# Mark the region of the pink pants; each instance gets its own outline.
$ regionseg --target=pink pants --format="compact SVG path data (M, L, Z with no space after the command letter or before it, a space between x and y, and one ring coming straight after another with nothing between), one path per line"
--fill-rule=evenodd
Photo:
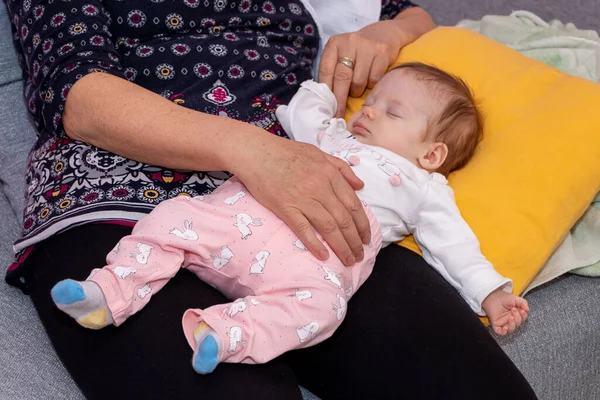
M235 302L213 306L205 310L191 309L186 311L182 320L184 333L191 347L195 348L194 329L203 320L222 338L219 362L264 363L290 350L316 344L331 336L344 318L347 301L371 273L381 242L379 225L369 208L364 207L371 223L372 241L365 249L364 261L352 267L345 267L329 248L330 258L324 263L312 256L285 223L255 200L235 177L224 184L211 195L197 198L181 197L163 202L147 216L138 222L130 236L124 237L107 257L108 266L94 270L88 279L101 285L116 326L145 306L154 295L183 267L194 273L203 281L214 286Z

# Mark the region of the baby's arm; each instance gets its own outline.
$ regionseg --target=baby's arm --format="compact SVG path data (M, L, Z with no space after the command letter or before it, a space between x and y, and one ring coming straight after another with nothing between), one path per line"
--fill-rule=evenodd
M320 131L326 130L335 114L337 103L335 97L329 88L324 84L320 84L314 81L310 80L302 83L300 88L288 105L279 106L276 111L276 115L286 132L292 139L318 146L317 135Z
M423 253L424 259L458 290L460 294L474 311L481 315L486 315L486 311L482 307L483 301L493 292L499 289L510 295L512 288L512 281L500 275L483 255L480 250L479 242L470 228L462 217L455 203L452 190L449 186L431 179L409 226Z

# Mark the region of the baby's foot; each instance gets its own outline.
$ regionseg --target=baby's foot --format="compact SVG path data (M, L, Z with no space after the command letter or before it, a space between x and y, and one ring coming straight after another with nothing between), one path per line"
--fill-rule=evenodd
M81 326L91 329L100 329L108 325L113 323L112 315L108 307L103 293L101 289L95 282L89 281L80 282L69 279L66 279L56 284L51 291L51 295L54 302L59 309L74 318Z
M213 372L218 364L219 349L221 341L217 333L204 322L201 322L194 331L194 335L196 346L192 361L192 365L195 371L200 374L207 374Z

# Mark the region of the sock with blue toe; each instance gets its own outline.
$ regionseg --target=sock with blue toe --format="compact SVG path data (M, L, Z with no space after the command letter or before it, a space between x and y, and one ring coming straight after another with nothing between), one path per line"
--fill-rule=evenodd
M221 340L217 333L204 322L200 322L194 331L194 335L196 346L192 361L192 366L197 373L204 375L213 372L219 362L218 359Z
M56 284L51 291L51 295L54 302L58 308L76 320L81 326L91 329L100 329L108 325L113 323L112 315L107 305L104 295L99 285L94 282L88 281L81 282L67 279Z

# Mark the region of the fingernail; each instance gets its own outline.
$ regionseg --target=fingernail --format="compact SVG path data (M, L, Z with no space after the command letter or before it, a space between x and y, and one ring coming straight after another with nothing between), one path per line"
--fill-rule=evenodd
M351 266L355 264L355 257L352 255L351 255L347 258L346 263L346 265L349 266Z
M356 261L359 262L363 260L364 258L364 253L361 248L361 251L357 254Z
M320 259L323 261L327 260L329 257L329 252L327 250L323 250L325 251L320 252Z

